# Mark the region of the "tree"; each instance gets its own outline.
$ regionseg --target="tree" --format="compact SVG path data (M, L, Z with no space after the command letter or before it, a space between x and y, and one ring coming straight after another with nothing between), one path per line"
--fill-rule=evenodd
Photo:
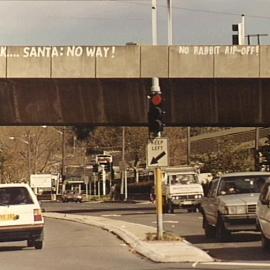
M245 171L252 170L254 165L253 164L253 159L247 149L239 149L239 145L230 140L223 139L219 139L218 144L219 146L218 151L214 152L207 153L199 155L193 155L191 160L202 163L203 165L202 171L209 172L216 174L219 172L226 172Z
M85 141L85 140L89 139L89 138L92 134L94 131L96 127L92 126L75 126L72 128L75 134L77 139L81 141Z

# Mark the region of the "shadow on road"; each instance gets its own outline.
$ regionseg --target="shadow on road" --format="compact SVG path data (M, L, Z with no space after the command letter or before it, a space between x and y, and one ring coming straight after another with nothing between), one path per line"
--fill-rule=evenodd
M223 243L234 243L249 242L260 241L261 238L260 233L234 233ZM216 243L220 244L214 239L216 238L206 238L205 235L187 235L183 237L185 237L187 241L191 242L193 244L212 243Z
M4 252L15 251L20 251L24 249L25 248L27 247L25 246L0 246L0 252Z
M270 261L270 251L262 250L260 240L261 238L260 233L233 233L227 240L221 243L216 241L215 239L209 239L202 235L188 235L184 236L185 239L199 248L204 250L211 256L216 259L224 261L234 260L241 261Z
M122 207L116 208L89 208L71 209L57 209L57 208L50 210L51 209L46 209L46 206L45 208L45 212L54 212L70 214L88 213L107 212L120 212L118 211L125 212L129 212L131 211L131 209L127 208L120 208ZM148 214L153 214L154 212L154 211L153 207L147 207L141 208L143 207L140 207L136 208L132 208L132 210L133 211L137 212L136 211L140 212L145 211L152 211ZM133 212L134 213L126 213L132 215L137 214ZM146 214L145 212L144 214Z

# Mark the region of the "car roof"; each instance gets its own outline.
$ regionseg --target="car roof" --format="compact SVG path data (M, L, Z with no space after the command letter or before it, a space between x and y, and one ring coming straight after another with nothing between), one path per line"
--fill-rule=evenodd
M24 183L10 183L8 184L0 184L0 188L11 187L27 187L25 188L29 187L29 185Z
M248 172L239 172L229 173L221 175L221 178L228 177L245 176L270 176L270 172L256 171L252 171Z

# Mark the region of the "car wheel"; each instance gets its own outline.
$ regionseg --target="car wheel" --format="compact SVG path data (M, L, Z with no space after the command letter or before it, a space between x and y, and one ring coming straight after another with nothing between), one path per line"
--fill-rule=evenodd
M168 204L167 209L168 211L166 212L173 214L174 212L174 207L171 201L169 201Z
M35 249L42 249L43 245L43 241L35 241L34 244Z
M33 247L34 245L34 241L30 239L28 239L27 242L27 247Z
M206 237L209 238L213 238L215 235L215 228L208 223L207 219L203 213L203 227L205 234Z
M262 232L261 235L261 240L262 248L266 250L270 250L270 240L267 238L265 236Z
M221 218L219 216L218 221L216 226L216 230L215 237L216 235L216 240L220 242L223 242L229 239L230 235L229 231L227 230L226 229L223 222Z

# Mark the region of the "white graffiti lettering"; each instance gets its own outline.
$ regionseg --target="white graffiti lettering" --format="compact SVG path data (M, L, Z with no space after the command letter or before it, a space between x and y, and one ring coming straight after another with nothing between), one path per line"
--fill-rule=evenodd
M114 46L110 47L91 47L73 46L69 46L67 47L24 47L23 50L23 57L26 58L30 57L34 58L39 57L57 57L61 56L74 57L81 57L85 53L87 57L101 57L106 58L110 56L115 58L115 48ZM0 47L0 57L2 56L6 56L6 47ZM11 55L7 56L11 58Z
M23 51L23 57L50 57L51 49L51 47L25 47Z
M185 46L179 46L179 54L185 54L185 55L189 54L189 47Z
M196 55L216 55L220 53L220 46L194 46L193 49L193 54Z
M83 47L79 46L71 46L73 47L68 47L67 50L67 56L74 56L79 57L83 55Z
M6 57L6 47L1 46L0 49L0 57Z
M230 55L239 54L244 56L247 55L254 55L258 56L259 54L259 46L239 46L233 45L235 46L226 46L225 48L220 46L179 46L178 49L178 53L182 55L186 55L191 54L200 56L217 55L221 54Z

